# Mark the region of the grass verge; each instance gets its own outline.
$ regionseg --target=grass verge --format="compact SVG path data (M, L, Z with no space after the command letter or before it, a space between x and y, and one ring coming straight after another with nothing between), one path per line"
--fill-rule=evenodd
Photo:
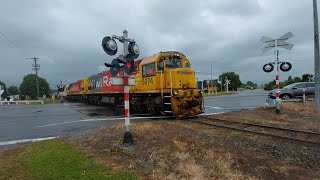
M0 154L0 179L120 179L137 179L137 177L132 173L128 171L124 171L114 170L101 164L94 162L93 159L69 144L60 140L50 140L31 144L24 147L13 150Z

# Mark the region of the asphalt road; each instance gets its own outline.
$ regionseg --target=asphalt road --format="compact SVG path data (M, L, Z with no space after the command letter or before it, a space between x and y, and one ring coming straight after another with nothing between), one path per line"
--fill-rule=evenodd
M115 116L116 114L112 108L103 106L95 106L78 103L67 103L63 104L33 105L14 106L16 105L6 106L0 106L0 148L7 148L23 142L27 142L41 138L48 138L68 135L72 133L82 132L88 130L104 125L111 126L124 121L119 116ZM251 91L244 91L234 95L210 97L205 97L205 114L209 114L234 111L253 108L259 106L265 105L265 101L267 92L260 90L255 90ZM133 120L140 120L137 118Z
M266 100L268 92L265 91L260 89L256 89L258 90L243 91L239 91L237 94L224 96L210 96L205 98L205 114L219 113L224 112L239 111L245 109L249 109L257 107L266 105Z

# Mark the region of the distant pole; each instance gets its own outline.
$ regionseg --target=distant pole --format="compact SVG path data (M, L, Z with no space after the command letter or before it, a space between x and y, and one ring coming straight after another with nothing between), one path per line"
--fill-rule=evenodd
M213 66L212 68L213 64L211 61L211 73L210 86L211 87L210 90L212 87L212 83L213 77L212 72L213 74ZM208 89L209 89L209 88L208 87ZM208 91L209 93L209 90Z
M228 95L228 82L227 75L225 79L226 91Z
M315 84L315 103L316 107L315 108L317 112L320 112L320 68L319 49L319 45L318 26L318 20L317 5L317 1L315 0L313 0L313 10L314 28L314 56L315 74L314 80Z
M221 90L220 91L222 92L223 85L222 80L222 74L221 77Z
M32 58L27 58L25 59L30 59L34 60L34 64L32 65L33 69L34 71L35 69L36 75L36 79L37 93L37 98L38 100L40 95L39 92L39 86L38 75L38 71L40 68L40 66L37 62L37 60L40 58L34 57Z
M276 86L276 114L280 114L280 96L279 98L280 93L279 88L280 90L279 81L279 77L278 73L279 69L278 62L279 58L278 60L279 50L277 48L277 40L275 40L275 49L276 49L275 51L276 55L275 62L276 66L275 71L276 76L275 74Z
M63 102L63 93L60 93L60 100L62 104ZM60 87L63 87L63 81L61 79L60 83Z
M4 85L0 85L0 104L2 107L2 100L1 95L3 94L5 87L4 89Z

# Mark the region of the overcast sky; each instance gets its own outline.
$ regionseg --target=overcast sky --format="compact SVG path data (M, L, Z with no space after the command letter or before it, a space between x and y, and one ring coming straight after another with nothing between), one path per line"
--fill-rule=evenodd
M32 73L32 61L24 58L39 57L40 68L39 76L46 78L53 89L62 79L66 84L82 78L106 70L103 63L112 61L112 57L105 54L100 44L105 35L121 35L124 29L128 30L130 38L135 39L141 50L140 57L150 56L161 51L172 50L179 51L186 55L191 62L193 69L200 72L199 79L210 79L211 70L210 66L213 61L213 77L217 78L222 72L233 71L239 74L242 82L253 81L260 84L274 80L274 73L263 73L262 66L266 63L274 60L274 54L273 50L263 53L261 52L262 44L260 40L262 36L277 38L289 31L295 35L288 41L294 44L293 50L280 49L280 59L292 62L293 68L289 73L280 72L280 81L292 74L292 76L300 76L304 73L314 73L313 44L313 27L312 0L203 0L199 1L191 0L141 0L137 1L105 0L92 0L88 1L78 0L30 0L26 1L10 0L1 0L0 11L0 80L9 85L20 85L24 75ZM118 43L119 51L122 52L122 44Z

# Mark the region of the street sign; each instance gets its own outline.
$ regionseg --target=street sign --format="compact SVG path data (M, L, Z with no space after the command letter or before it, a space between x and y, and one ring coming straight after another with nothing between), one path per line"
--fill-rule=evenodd
M264 46L261 50L263 51L261 52L266 52L271 49L275 47L281 47L290 50L292 49L294 45L290 43L289 43L285 41L289 39L294 36L293 35L291 32L288 32L277 39L273 39L269 37L263 36L261 39L262 42L264 42Z
M210 81L211 80L206 80L207 85L209 85Z

